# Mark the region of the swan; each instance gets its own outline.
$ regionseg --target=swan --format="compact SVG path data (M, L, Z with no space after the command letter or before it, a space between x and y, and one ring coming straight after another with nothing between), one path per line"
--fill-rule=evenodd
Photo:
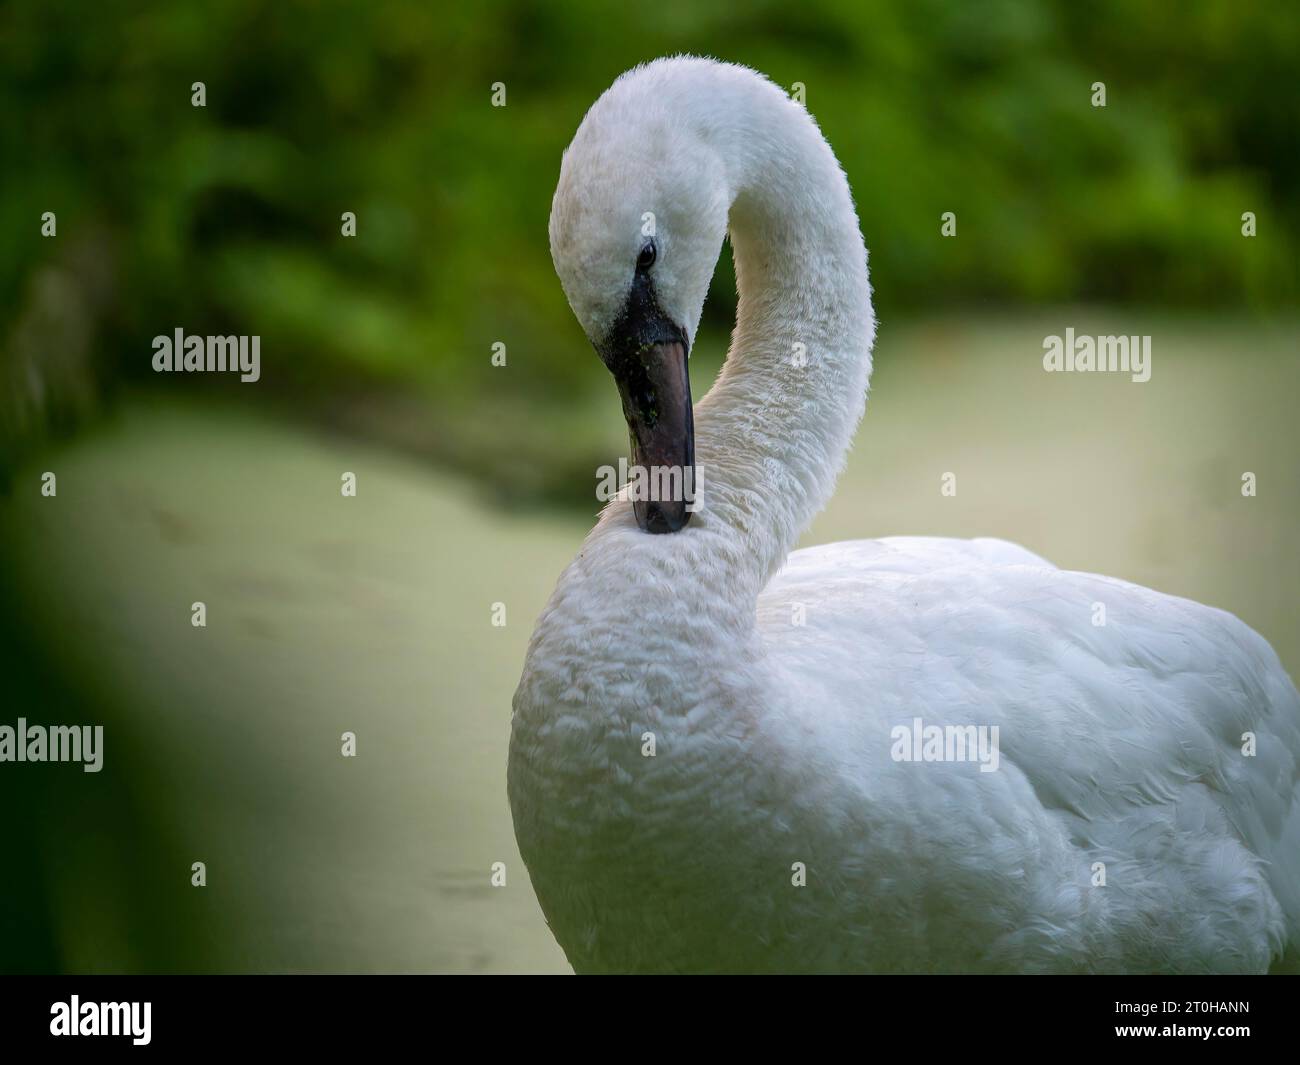
M552 259L572 310L618 384L636 464L700 469L697 500L618 498L605 508L538 619L513 704L507 787L519 849L548 923L576 972L1257 972L1297 967L1300 941L1300 696L1268 643L1231 614L1104 576L1062 571L1026 549L995 539L885 538L789 552L830 495L864 406L875 330L865 248L845 175L808 111L754 70L706 59L676 56L627 71L590 108L563 157L550 220ZM729 232L740 298L730 353L714 386L692 411L686 363L714 265ZM1108 624L1094 625L1094 603L1106 604Z

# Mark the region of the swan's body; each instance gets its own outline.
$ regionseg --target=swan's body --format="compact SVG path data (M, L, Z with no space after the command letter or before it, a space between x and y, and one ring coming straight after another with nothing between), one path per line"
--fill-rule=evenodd
M695 409L696 459L704 471L704 506L679 533L647 535L655 520L621 500L607 508L539 619L515 702L509 785L517 837L547 919L577 971L1262 971L1300 961L1300 697L1266 641L1229 614L1108 578L1059 570L1024 549L995 540L886 539L787 552L829 495L863 406L874 330L863 243L842 171L809 116L772 85L744 68L678 58L625 74L591 109L566 156L552 219L552 249L570 301L595 342L621 327L619 302L629 285L641 214L653 211L659 227L652 305L692 338L724 228L730 225L741 301L731 355L715 387ZM894 727L998 726L997 771L970 761L897 761ZM805 345L807 366L791 364L793 344Z

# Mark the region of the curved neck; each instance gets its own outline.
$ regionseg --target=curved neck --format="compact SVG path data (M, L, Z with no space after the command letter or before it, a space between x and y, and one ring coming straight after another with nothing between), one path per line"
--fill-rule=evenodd
M729 219L739 294L737 323L727 362L717 382L696 408L697 461L703 468L703 511L694 518L701 530L726 540L733 594L751 605L808 525L829 499L865 404L874 327L865 248L845 176L824 138L804 109L770 86L771 92L749 93L732 136L723 139L724 161L736 192Z
M738 320L727 361L715 385L695 407L697 481L703 503L683 532L655 537L637 529L629 502L609 506L569 575L576 582L585 574L633 583L647 595L668 594L732 634L753 628L756 599L804 530L831 495L865 402L874 330L866 252L845 175L810 115L773 85L739 68L709 65L706 85L682 79L682 112L695 120L701 140L718 153L731 195L729 223L739 290Z

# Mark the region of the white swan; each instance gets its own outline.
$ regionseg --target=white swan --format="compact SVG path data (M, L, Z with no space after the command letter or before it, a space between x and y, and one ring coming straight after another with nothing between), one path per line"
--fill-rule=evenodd
M679 503L611 503L562 578L536 627L515 701L508 787L519 845L549 924L577 971L1260 971L1296 966L1300 952L1300 697L1266 641L1230 614L1109 578L1058 570L1026 550L997 540L884 539L787 552L829 496L864 406L874 328L864 247L845 176L809 114L754 71L698 58L658 60L622 76L590 109L564 157L551 220L552 257L573 310L618 380L638 462L690 465L692 422L684 362L725 232L730 231L740 292L736 332L723 373L693 414L704 506L692 515ZM915 718L927 726L998 726L999 762L901 761ZM1107 604L1108 625L1093 626L1095 602Z

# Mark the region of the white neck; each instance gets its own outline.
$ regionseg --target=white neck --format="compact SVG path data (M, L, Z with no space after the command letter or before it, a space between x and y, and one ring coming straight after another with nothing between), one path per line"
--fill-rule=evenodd
M697 596L733 606L737 625L751 623L757 596L832 492L865 402L874 329L866 253L845 175L807 111L769 83L735 67L709 65L698 72L708 85L682 83L680 100L720 156L732 193L729 226L739 291L738 321L726 365L711 391L696 405L696 454L702 477L703 507L682 533L654 537L637 530L628 503L612 504L589 539L588 547L608 537L618 538L620 566L693 573ZM675 594L688 594L679 582Z
M740 577L750 604L830 497L864 407L874 332L866 253L845 177L824 139L804 109L777 92L754 100L755 129L740 134L737 193L729 218L739 294L737 326L723 374L697 410L698 460L705 465L705 528L721 523L752 564Z

